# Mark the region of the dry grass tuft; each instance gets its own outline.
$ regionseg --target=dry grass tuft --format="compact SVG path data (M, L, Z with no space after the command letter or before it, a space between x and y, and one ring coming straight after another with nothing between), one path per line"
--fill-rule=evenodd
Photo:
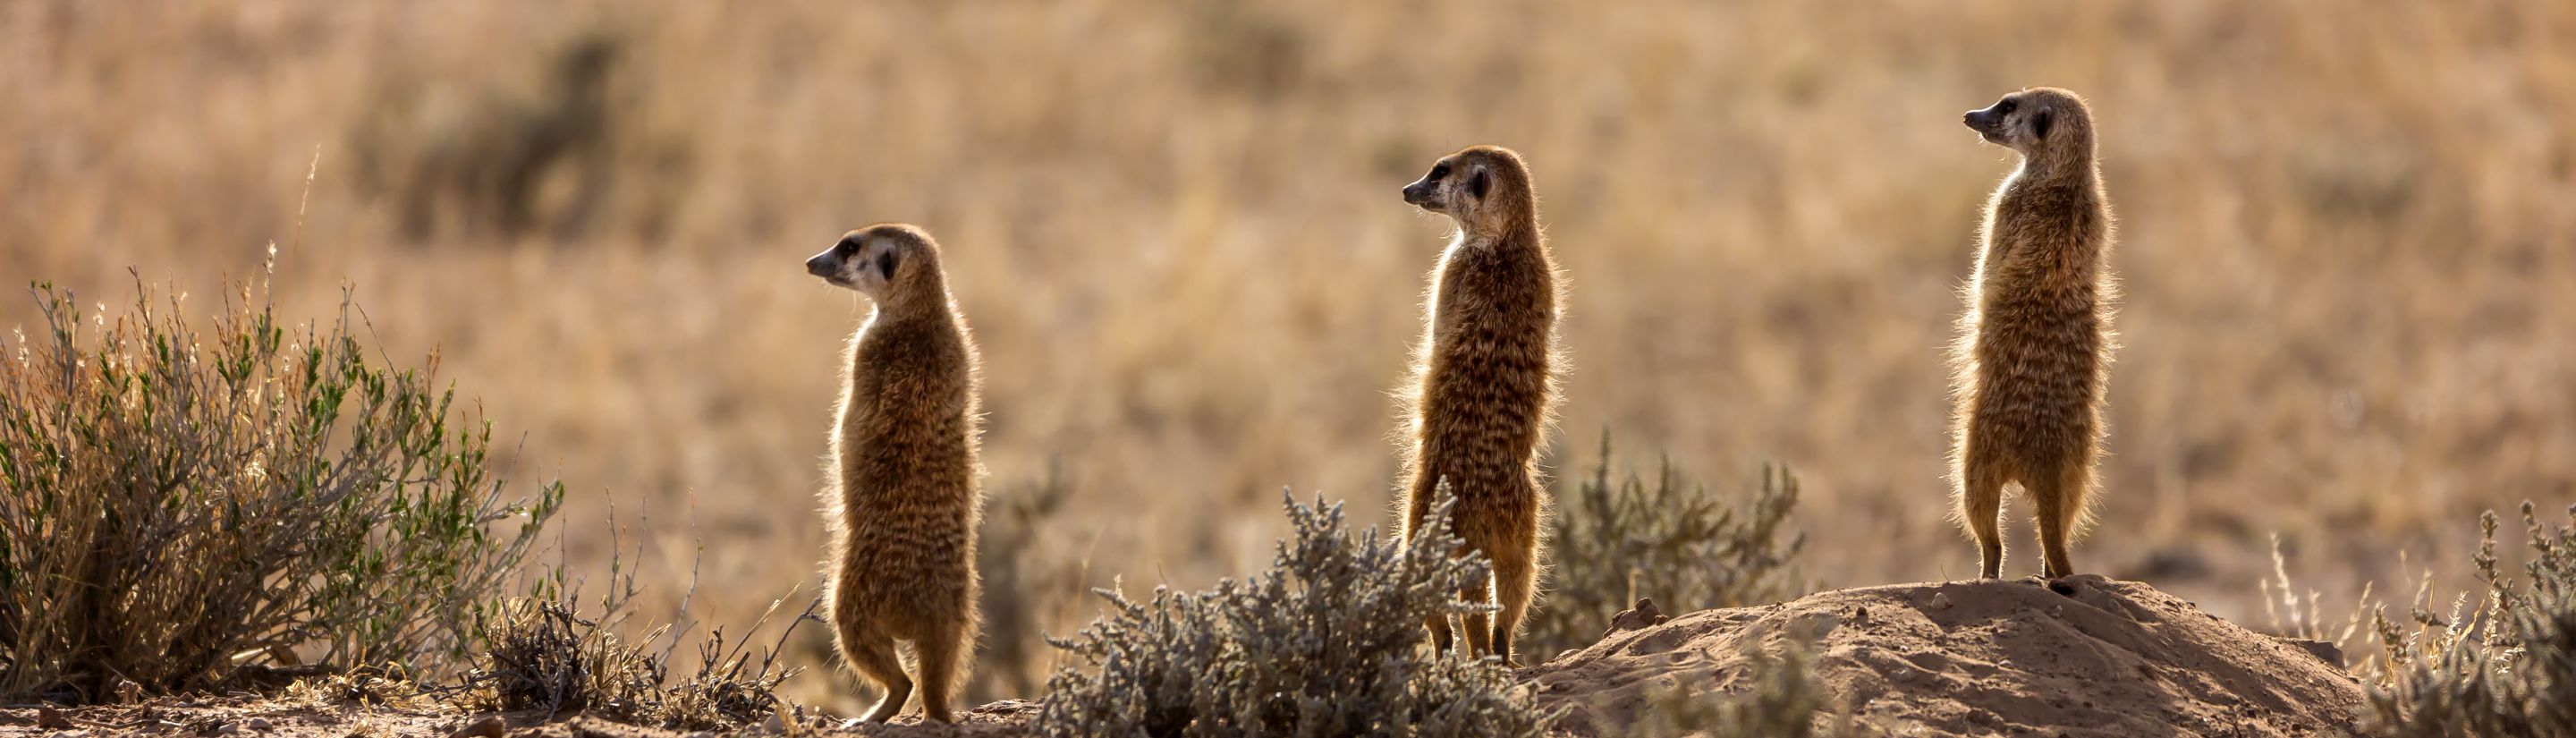
M1491 575L1481 556L1450 557L1462 544L1444 524L1417 538L1418 545L1348 531L1339 504L1310 506L1286 499L1294 537L1280 542L1272 569L1245 582L1225 580L1209 591L1181 595L1159 586L1149 602L1133 602L1112 589L1099 592L1112 607L1085 630L1055 644L1081 659L1089 671L1066 669L1051 679L1040 724L1050 736L1191 735L1543 736L1552 716L1538 712L1497 660L1432 653L1423 646L1426 619L1478 611L1455 593ZM1450 503L1444 490L1429 519L1447 521Z
M2385 736L2576 736L2576 505L2568 508L2568 525L2544 525L2528 501L2520 508L2533 558L2525 566L2526 579L2502 571L2495 548L2498 517L2490 511L2481 518L2482 544L2473 561L2488 587L2485 598L2472 609L2462 597L2445 617L2417 606L2412 614L2418 628L2410 634L2381 614L2375 622L2385 649L2369 689L2372 712L2366 731Z
M575 712L666 729L699 730L738 728L763 720L785 706L776 691L801 670L779 663L782 646L803 621L812 619L818 600L780 632L778 643L755 657L742 641L728 648L722 628L713 629L699 644L694 672L685 679L674 679L671 648L654 653L648 644L667 638L677 646L669 625L655 627L634 643L618 637L615 627L632 614L633 579L615 581L619 591L601 601L607 615L596 620L578 616L577 598L565 590L539 587L540 596L516 598L499 608L493 619L478 626L486 647L475 669L453 688L468 709L507 711L541 709L550 717ZM777 611L781 600L749 628L756 633Z
M1550 587L1525 636L1532 653L1549 656L1598 641L1613 615L1641 598L1651 598L1671 614L1782 601L1806 594L1790 565L1804 547L1806 535L1789 530L1787 522L1799 499L1798 480L1788 469L1767 465L1740 504L1717 497L1679 472L1669 458L1662 459L1651 482L1632 472L1616 478L1609 435L1605 430L1594 472L1556 499L1549 540Z
M311 663L342 668L396 662L431 670L462 660L475 614L506 582L563 499L560 484L544 485L533 499L511 498L489 461L489 427L452 411L453 391L438 388L435 355L422 370L376 364L353 319L363 315L345 293L335 322L284 326L264 294L242 285L207 328L188 321L180 297L163 304L138 278L132 310L115 319L82 313L72 294L41 284L34 290L43 320L32 340L22 330L0 344L0 596L0 693L85 701L132 689L159 692L216 686L241 667Z

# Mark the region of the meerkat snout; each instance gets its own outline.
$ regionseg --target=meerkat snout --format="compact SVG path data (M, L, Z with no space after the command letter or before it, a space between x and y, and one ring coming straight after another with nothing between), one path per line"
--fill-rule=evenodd
M1430 178L1420 178L1404 188L1404 203L1424 209L1428 212L1440 212L1440 199L1436 199L1440 191L1440 184Z
M1963 124L1977 132L1982 140L2026 152L2031 145L2046 139L2056 116L2049 99L2025 91L2004 96L1991 106L1963 114Z
M1424 177L1404 187L1402 191L1404 201L1430 212L1462 216L1489 193L1493 177L1481 162L1468 162L1463 165L1456 161L1461 156L1453 155L1436 163Z
M869 229L849 233L832 247L808 259L806 263L808 274L823 278L827 283L861 292L873 298L883 298L886 285L894 281L895 275L903 260L901 253L906 244L898 233L872 233Z

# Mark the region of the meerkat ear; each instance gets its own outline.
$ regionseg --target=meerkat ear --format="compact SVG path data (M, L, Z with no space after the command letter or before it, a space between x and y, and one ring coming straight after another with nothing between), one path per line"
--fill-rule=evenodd
M1487 168L1483 166L1478 166L1472 171L1468 186L1471 196L1480 200L1486 197L1490 189L1491 177Z
M880 252L875 263L883 279L890 283L894 278L895 272L901 259L896 250L889 248Z
M2034 138L2045 139L2053 123L2053 111L2045 106L2034 111L2031 121Z

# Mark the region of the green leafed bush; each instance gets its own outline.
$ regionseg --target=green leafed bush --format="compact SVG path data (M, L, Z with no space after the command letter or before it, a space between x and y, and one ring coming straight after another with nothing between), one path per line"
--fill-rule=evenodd
M345 296L336 321L282 326L265 296L243 287L204 328L182 316L182 299L160 300L139 281L131 311L116 317L83 314L72 295L41 284L33 289L39 319L0 342L0 693L91 701L123 688L165 691L217 686L241 665L299 661L339 666L392 664L417 670L451 667L467 654L476 610L504 587L563 498L560 484L546 485L532 498L511 497L490 468L490 427L453 408L454 391L436 384L434 355L419 369L389 367L352 329L354 306Z
M1806 593L1790 567L1806 539L1787 525L1800 495L1797 479L1785 468L1767 465L1740 504L1714 495L1663 460L1651 481L1632 473L1615 476L1609 436L1604 432L1599 461L1592 474L1556 500L1550 523L1548 593L1534 614L1523 642L1541 660L1596 642L1607 629L1610 618L1640 598L1652 598L1663 611L1677 615L1708 608L1735 607L1782 601Z
M2447 618L2418 608L2413 614L2419 628L2409 635L2383 615L2375 620L2385 648L2381 669L2369 686L2368 734L2395 736L2576 736L2576 507L2569 508L2567 526L2542 524L2533 505L2526 501L2521 510L2532 555L2522 578L2502 572L2495 550L2498 517L2490 511L2482 518L2483 542L2474 561L2489 589L2479 606L2455 605Z
M1157 588L1151 599L1138 603L1114 591L1101 591L1111 607L1087 629L1055 643L1083 664L1057 672L1042 704L1041 727L1050 736L1543 736L1552 717L1537 711L1498 661L1434 653L1426 645L1425 620L1477 611L1456 595L1464 586L1488 581L1489 567L1480 556L1450 557L1462 543L1444 526L1426 532L1413 547L1370 531L1352 535L1338 505L1306 505L1287 500L1294 536L1281 542L1272 569L1247 581L1224 581L1212 590L1185 594ZM1447 521L1445 500L1427 520Z

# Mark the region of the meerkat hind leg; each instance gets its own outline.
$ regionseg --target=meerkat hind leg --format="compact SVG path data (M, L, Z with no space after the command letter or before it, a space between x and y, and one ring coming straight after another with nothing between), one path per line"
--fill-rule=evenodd
M1980 577L1987 579L1998 579L2004 554L2000 523L2003 480L1990 465L1979 464L1971 461L1963 472L1959 503L1961 516L1980 546Z
M844 656L854 668L867 678L876 682L885 692L885 696L865 717L866 722L886 722L899 713L909 698L914 683L906 677L895 651L895 644L891 637L854 624L842 627L841 647Z
M2083 468L2068 464L2075 468L2052 470L2024 483L2034 501L2038 529L2044 556L2042 576L2051 580L2073 575L2069 550L2069 539L2076 516L2081 509L2083 489Z
M958 676L962 674L962 660L969 648L965 642L965 634L957 628L915 642L925 720L946 723L954 723L950 693Z
M1538 571L1531 554L1514 552L1497 558L1494 565L1495 590L1500 607L1493 622L1491 636L1493 650L1507 666L1519 666L1513 654L1513 640L1533 598Z

